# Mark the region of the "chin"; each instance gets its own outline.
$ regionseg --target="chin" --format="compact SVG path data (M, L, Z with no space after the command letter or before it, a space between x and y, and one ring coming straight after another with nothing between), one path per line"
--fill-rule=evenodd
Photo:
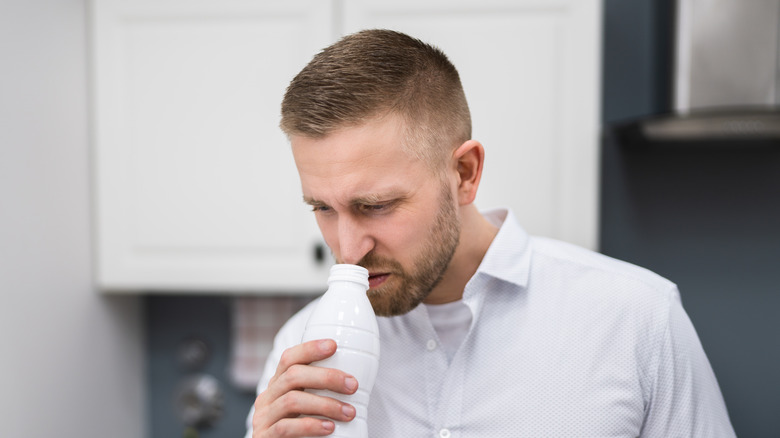
M417 297L413 295L402 295L398 293L394 293L386 289L378 288L373 290L369 290L367 294L376 315L386 317L403 315L413 310L423 301L424 297Z

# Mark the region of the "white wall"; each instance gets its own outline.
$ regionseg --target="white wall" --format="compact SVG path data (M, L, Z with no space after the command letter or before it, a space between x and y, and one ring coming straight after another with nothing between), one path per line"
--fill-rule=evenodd
M144 435L144 384L141 306L137 297L100 297L92 283L90 220L86 10L85 0L1 0L0 5L0 437L137 438Z

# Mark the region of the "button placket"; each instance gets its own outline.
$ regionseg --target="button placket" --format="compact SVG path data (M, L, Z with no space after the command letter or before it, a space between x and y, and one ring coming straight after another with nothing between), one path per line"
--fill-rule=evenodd
M437 413L439 409L439 402L442 392L442 388L448 372L447 367L447 362L439 345L433 328L428 320L428 325L423 336L420 340L425 353L423 356L426 377L425 381L428 410L428 418L432 420L437 418ZM434 436L438 433L436 428L433 430Z
M466 362L463 356L456 354L446 368L439 394L434 421L435 428L434 437L443 438L459 438L464 435L462 431L464 416L463 403L464 399L463 394L466 383ZM469 348L471 333L469 332L459 349ZM445 355L442 348L438 348L442 351L441 358L446 361ZM440 347L437 341L437 346Z

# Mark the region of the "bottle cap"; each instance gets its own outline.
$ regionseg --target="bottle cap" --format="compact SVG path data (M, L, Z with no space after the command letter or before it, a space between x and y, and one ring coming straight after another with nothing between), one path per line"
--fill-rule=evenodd
M349 281L358 283L362 285L367 289L369 288L368 275L368 270L360 266L351 264L336 264L331 267L328 282L329 284L333 281Z

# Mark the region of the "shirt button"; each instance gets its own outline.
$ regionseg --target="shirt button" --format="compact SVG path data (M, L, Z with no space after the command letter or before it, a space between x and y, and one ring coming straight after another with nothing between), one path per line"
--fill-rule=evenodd
M444 428L439 431L439 437L442 438L450 438L451 434L449 430L445 428Z
M437 346L437 342L433 339L429 339L431 340L428 340L426 346L429 351L431 351L435 350ZM445 430L447 429L442 429Z

